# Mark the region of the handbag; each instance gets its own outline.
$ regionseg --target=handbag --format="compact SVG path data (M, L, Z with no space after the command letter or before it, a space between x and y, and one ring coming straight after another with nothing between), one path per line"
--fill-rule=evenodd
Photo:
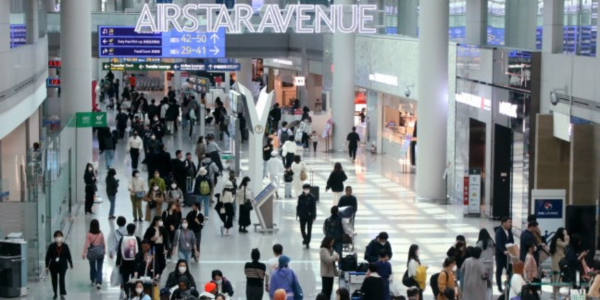
M154 200L152 200L148 202L148 207L151 209L155 209L157 206L157 202Z
M248 199L246 196L246 188L244 188L244 200L245 198L244 209L246 209L248 211L254 210L253 209L252 203Z
M409 277L408 274L408 270L406 270L403 276L402 280L402 284L407 287L418 287L418 284L413 277Z
M122 277L119 271L119 268L113 268L112 273L111 271L110 283L112 287L115 287L120 285L122 280Z
M86 258L90 261L94 261L104 257L105 253L104 249L105 248L100 245L94 245L92 244L96 241L97 237L90 244L87 251Z
M294 295L294 300L302 300L303 298L303 292L301 287L299 283L295 274L294 272L292 287Z
M137 191L136 193L136 197L141 199L142 198L145 196L145 192L143 191Z
M300 180L302 181L306 181L308 178L306 171L303 168L300 173Z

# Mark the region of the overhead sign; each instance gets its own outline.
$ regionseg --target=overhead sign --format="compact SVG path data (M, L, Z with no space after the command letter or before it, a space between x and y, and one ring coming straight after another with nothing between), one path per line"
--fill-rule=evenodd
M205 71L206 69L206 64L196 63L177 63L173 65L173 69L176 71Z
M22 24L10 24L10 48L13 48L21 46L27 44L27 32L26 25Z
M102 127L107 127L107 116L106 112L77 112L76 115L76 127L79 128Z
M201 63L102 63L102 69L106 71L110 70L113 71L175 71L202 71L206 70L206 65Z
M141 63L148 62L159 63L161 62L161 58L148 58L128 57L115 57L110 59L111 64L112 63Z
M183 7L175 4L158 4L152 8L148 4L144 4L135 28L135 32L170 32L172 27L177 32L193 33L200 30L204 32L217 32L225 29L230 33L263 33L267 28L269 32L284 33L289 29L293 29L297 33L321 33L327 28L329 32L375 34L376 30L373 20L377 10L377 5L341 5L331 4L328 8L319 5L301 4L290 4L283 8L273 4L263 5L261 9L261 18L258 28L254 27L251 20L254 14L252 6L245 4L235 4L232 9L225 4L187 4ZM206 24L201 25L197 17L200 13L206 15ZM345 17L350 17L350 22L346 22Z
M542 190L534 189L531 193L531 210L536 217L539 224L540 228L557 228L565 226L565 208L566 190Z
M134 27L120 26L99 26L99 57L106 57L169 58L220 58L225 56L225 29L221 29L215 32L180 32L176 31L160 32L155 31L151 32L137 32Z
M61 85L61 79L59 78L47 78L47 79L46 83L48 88L59 88Z
M209 72L222 72L235 71L239 71L241 67L239 63L233 63L229 64L207 64L207 66L206 70Z
M62 64L61 61L62 60L51 60L49 61L48 62L48 68L60 68Z
M297 76L295 77L294 78L294 85L297 86L305 86L305 77L301 76Z

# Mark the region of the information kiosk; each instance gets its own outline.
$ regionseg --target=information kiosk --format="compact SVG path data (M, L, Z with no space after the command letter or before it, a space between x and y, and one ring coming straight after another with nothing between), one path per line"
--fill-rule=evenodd
M262 233L269 232L277 233L278 231L277 224L273 223L274 206L273 204L275 196L276 188L273 184L269 184L256 196L253 203L254 209L256 213L259 220L259 224L254 224L255 230Z

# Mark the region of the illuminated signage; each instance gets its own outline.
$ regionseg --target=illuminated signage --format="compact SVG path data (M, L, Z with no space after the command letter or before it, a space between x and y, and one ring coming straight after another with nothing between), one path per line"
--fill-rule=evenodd
M518 116L517 111L518 109L518 105L509 103L510 102L500 102L499 105L499 113L513 118L517 118Z
M285 65L292 66L294 65L293 61L281 59L272 59L273 63L275 63Z
M292 28L296 33L320 33L327 29L331 32L372 34L376 33L373 21L377 9L377 5L331 5L327 8L319 5L295 4L288 5L283 10L277 5L265 5L260 9L264 11L257 29L252 23L251 19L254 13L252 6L245 4L237 4L229 10L226 4L188 4L183 7L175 4L157 4L155 15L148 4L144 4L135 28L135 32L168 32L172 30L179 32L197 32L198 30L206 32L216 32L220 29L225 29L230 33L262 33L268 28L270 32L283 33ZM198 16L198 12L206 14L206 25L201 25Z
M297 86L305 86L305 77L298 76L294 78L294 85Z
M388 75L377 73L373 74L369 74L369 80L375 82L386 84L394 86L398 86L398 78L395 76Z
M61 65L61 60L51 60L49 61L48 62L48 68L60 68L62 64Z
M61 79L59 78L47 78L47 82L46 80L47 86L49 88L57 88L61 86Z
M461 93L455 95L456 102L462 103L470 106L485 110L491 110L491 100L486 98L466 93Z

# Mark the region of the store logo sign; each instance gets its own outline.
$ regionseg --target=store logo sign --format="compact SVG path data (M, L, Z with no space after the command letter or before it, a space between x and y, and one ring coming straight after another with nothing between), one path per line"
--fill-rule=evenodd
M473 107L489 111L491 110L491 100L484 97L477 96L467 93L462 92L464 93L456 94L455 96L456 102L462 103Z
M305 77L298 76L294 78L294 85L297 86L305 86Z
M394 86L398 86L398 78L395 76L388 75L377 73L373 74L369 74L369 80L375 82L386 84Z
M518 108L518 105L509 103L510 102L500 102L499 105L499 113L513 118L517 118L518 116L517 112Z
M282 65L292 66L294 65L293 61L281 59L272 59L273 63L281 64Z

